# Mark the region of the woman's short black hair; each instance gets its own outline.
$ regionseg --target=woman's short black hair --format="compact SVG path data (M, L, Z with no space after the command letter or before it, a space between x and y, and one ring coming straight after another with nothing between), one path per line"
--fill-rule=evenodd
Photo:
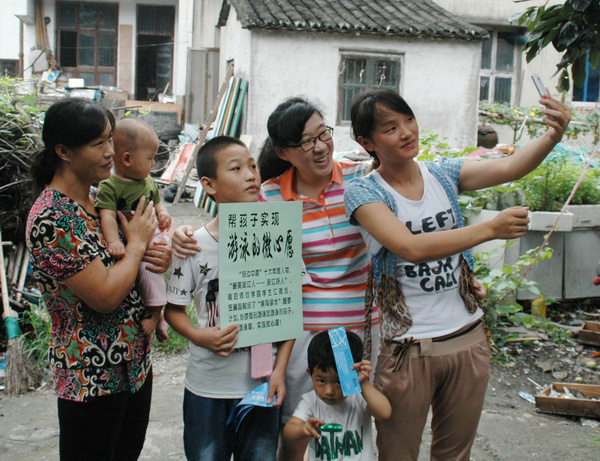
M315 368L323 371L336 370L336 365L328 331L324 330L315 335L309 344L307 353L308 357L308 367L311 375ZM346 332L354 363L361 362L363 354L363 346L360 337L355 333L351 331Z
M71 149L77 148L84 145L101 136L109 123L112 131L116 124L113 114L94 100L82 98L68 97L60 100L51 105L46 112L42 132L42 140L45 146L35 154L31 168L31 174L38 192L51 182L56 172L62 163L55 151L58 145L62 145Z
M380 89L357 94L352 101L350 115L351 115L352 133L353 139L358 141L359 136L369 140L377 124L380 111L377 106L378 104L392 111L414 117L414 113L408 104L399 94L394 91L386 89ZM379 160L375 152L368 152L375 160L374 168L379 165Z
M267 127L269 136L263 144L257 162L262 182L280 175L292 167L291 163L281 159L277 154L278 149L283 149L291 145L296 145L300 142L306 123L315 112L322 117L322 112L317 106L306 99L302 97L293 97L286 100L277 106L268 118Z
M198 153L196 159L196 165L197 173L199 178L206 177L213 179L217 178L217 171L218 165L217 154L224 149L225 149L232 145L238 145L246 149L248 149L244 142L243 142L237 138L223 135L215 137L203 144Z

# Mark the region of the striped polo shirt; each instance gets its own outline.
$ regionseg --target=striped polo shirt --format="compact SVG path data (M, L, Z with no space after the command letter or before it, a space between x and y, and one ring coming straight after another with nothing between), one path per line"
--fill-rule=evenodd
M364 325L364 298L370 259L366 247L357 227L350 225L345 213L344 200L344 189L350 180L364 175L368 169L368 164L346 161L333 160L333 172L331 181L316 200L297 194L293 189L293 180L296 169L293 167L280 176L266 181L262 184L261 201L303 201L302 232L302 246L303 260L311 280L303 285L303 317L305 330L322 330L342 326L348 329L362 329ZM378 323L379 317L377 312L373 317L373 324Z

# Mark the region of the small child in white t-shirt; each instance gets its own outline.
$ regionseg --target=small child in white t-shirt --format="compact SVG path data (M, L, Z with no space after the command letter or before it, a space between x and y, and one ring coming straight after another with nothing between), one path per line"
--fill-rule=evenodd
M301 460L310 441L309 460L325 459L373 461L374 456L371 415L378 420L387 420L391 414L391 407L387 398L369 382L369 375L372 369L369 360L362 360L362 342L357 334L347 331L348 341L355 363L352 368L357 370L362 392L343 397L328 331L322 331L313 338L308 347L308 371L313 382L314 390L303 395L301 400L283 431L284 449L290 460Z

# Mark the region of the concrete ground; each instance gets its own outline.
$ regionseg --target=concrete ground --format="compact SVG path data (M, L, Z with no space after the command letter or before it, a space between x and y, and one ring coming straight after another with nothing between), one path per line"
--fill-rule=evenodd
M535 406L517 396L519 389L508 386L502 369L494 368L471 460L507 461L540 459L545 460L567 460L590 461L599 459L600 445L600 431L596 421L575 419L537 413ZM20 396L8 396L0 393L0 459L26 461L49 461L58 459L58 438L56 400L48 385L40 390ZM154 390L152 407L146 442L140 460L185 460L182 441L183 424L182 419L183 378L186 364L187 352L169 356L156 356L154 362ZM426 427L419 461L429 460L430 430Z

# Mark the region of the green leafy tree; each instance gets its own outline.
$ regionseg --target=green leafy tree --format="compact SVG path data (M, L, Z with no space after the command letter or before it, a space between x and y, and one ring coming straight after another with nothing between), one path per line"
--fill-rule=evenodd
M561 60L557 65L557 73L560 73L558 87L559 91L568 91L570 87L569 67L576 86L582 87L586 76L586 62L589 61L591 67L596 70L600 55L600 0L566 0L563 4L548 6L530 7L510 19L522 25L526 23L530 36L528 43L524 47L527 62L531 61L540 51L551 43L558 52L564 53Z

